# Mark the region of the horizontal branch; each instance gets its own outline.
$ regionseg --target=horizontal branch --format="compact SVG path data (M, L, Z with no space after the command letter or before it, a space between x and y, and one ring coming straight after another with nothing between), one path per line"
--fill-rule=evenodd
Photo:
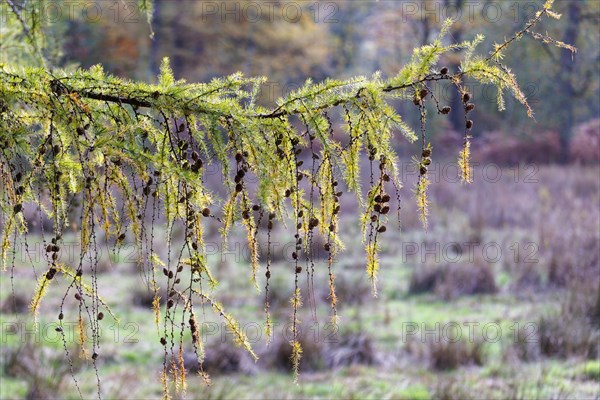
M99 93L86 91L75 92L82 97L97 100L122 104L127 104L135 107L139 107L152 108L153 104L148 101L130 97L125 97L113 95Z
M161 108L155 103L147 98L151 97L156 100L161 96L168 95L157 90L152 93L146 93L142 96L115 94L104 93L100 91L78 89L71 85L65 84L59 79L53 78L50 82L50 87L52 92L59 96L75 94L83 98L136 107L155 109ZM338 99L333 99L328 102L304 109L284 109L282 110L280 106L268 112L263 113L244 115L247 117L261 119L275 119L287 116L302 114L308 112L315 112L331 108L345 104L362 96L363 87L360 87L354 95ZM427 82L446 80L452 80L459 77L464 73L459 73L455 75L444 75L438 73L425 76L418 80L405 84L392 86L388 84L381 86L381 91L385 93L389 93L417 86ZM13 78L18 78L21 80L20 84L26 81L25 77L0 71L0 74L5 74ZM189 99L186 98L181 100L182 106L182 110L188 109ZM235 115L222 113L223 117L233 118ZM98 82L100 87L105 85L108 86L108 82ZM293 101L303 100L298 98ZM128 85L125 82L123 86Z

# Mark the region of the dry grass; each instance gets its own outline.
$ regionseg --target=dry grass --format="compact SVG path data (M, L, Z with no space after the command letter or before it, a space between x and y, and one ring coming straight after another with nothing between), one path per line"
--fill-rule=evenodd
M483 342L477 341L469 342L465 340L451 341L443 339L430 344L429 355L431 368L437 371L452 370L462 366L473 365L482 366L485 362L485 358Z
M2 303L0 307L0 312L4 313L17 314L23 314L29 311L30 298L19 292L15 292L10 294Z
M251 374L256 372L257 368L250 355L244 350L230 341L215 341L205 346L205 352L202 367L203 371L212 376L237 373ZM192 373L197 373L199 369L198 361L196 355L192 352L184 353L184 364L186 369Z
M482 262L478 262L471 264L450 264L439 266L430 266L414 271L409 284L409 294L430 293L436 293L441 299L450 300L461 296L491 294L496 293L498 289L495 280L495 276L489 264Z
M597 307L598 289L586 291L582 286L571 292L566 298L559 313L541 317L538 324L540 350L543 355L554 357L566 358L576 356L593 359L600 356L600 328L597 323Z
M71 377L71 366L76 374L84 365L83 359L79 357L77 348L73 347L70 352L72 363L71 365L64 358L64 352L42 347L39 343L29 340L24 342L19 346L8 353L6 362L4 366L4 374L9 377L23 379L28 383L26 399L53 399L61 397L60 393L64 388L67 382Z

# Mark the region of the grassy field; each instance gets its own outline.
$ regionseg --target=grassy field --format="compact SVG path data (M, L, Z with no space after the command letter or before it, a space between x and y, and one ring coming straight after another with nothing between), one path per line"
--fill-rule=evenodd
M233 346L219 316L207 307L201 318L206 349L205 370L210 373L212 385L207 387L195 373L188 376L187 398L314 398L441 399L497 398L526 399L596 399L600 397L600 169L596 167L547 167L475 170L475 181L470 187L454 183L441 173L431 186L432 207L428 231L421 227L411 201L411 176L403 190L402 229L390 226L382 244L382 265L378 285L378 297L374 298L364 270L364 256L355 218L344 218L342 232L347 249L334 264L339 302L339 325L330 325L330 306L327 299L327 267L323 259L316 264L313 291L306 291L306 278L302 279L305 306L301 315L304 351L298 385L293 383L285 328L289 320L293 279L292 264L286 261L285 244L292 241L280 232L270 290L272 312L277 325L269 347L262 332L264 291L257 292L250 281L251 271L241 244L245 242L242 231L232 235L225 255L215 250L210 263L220 284L213 295L240 321L260 358L255 364L244 351ZM97 396L96 376L88 361L79 357L74 325L67 346L73 362L66 361L63 341L54 330L66 283L55 281L40 309L37 330L27 309L35 284L33 275L45 270L39 236L33 232L28 238L33 265L18 246L14 270L0 274L1 337L0 366L0 398L79 398L71 370L85 399ZM119 318L118 322L107 316L100 324L103 333L98 361L102 398L159 398L162 394L160 378L163 355L144 278L133 262L130 245L116 255L104 248L98 289ZM74 298L65 302L65 321L74 321L78 313ZM351 215L356 204L345 197L341 211ZM198 369L189 353L185 364L191 372ZM216 234L210 240L220 243Z

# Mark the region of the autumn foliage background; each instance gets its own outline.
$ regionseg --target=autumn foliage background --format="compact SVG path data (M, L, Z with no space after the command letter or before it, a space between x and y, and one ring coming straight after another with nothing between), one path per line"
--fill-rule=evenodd
M268 349L262 340L255 346L261 360L256 365L226 337L208 334L205 370L213 375L213 386L189 385L189 398L442 398L595 398L599 397L600 245L600 1L557 1L563 19L537 29L577 47L577 54L524 38L507 57L536 115L533 122L513 99L507 99L506 112L498 113L495 92L474 84L470 88L475 103L472 149L475 182L461 186L453 164L463 143L464 119L460 112L446 117L430 112L428 135L435 151L430 190L431 212L428 230L424 231L411 198L418 175L409 157L420 152L416 144L397 142L396 150L407 162L399 166L404 183L401 226L383 240L379 298L374 299L364 272L364 258L354 221L344 220L341 234L349 249L336 264L341 323L336 329L322 325L328 318L321 318L319 339L312 335L310 307L302 318L310 335L303 338L302 378L299 386L291 385L289 344L281 334ZM456 17L449 40L460 42L480 33L499 41L516 30L542 4L538 1L389 0L371 1L225 1L155 0L151 28L134 1L82 1L74 1L72 11L54 19L54 33L65 41L63 51L53 55L58 62L87 68L99 63L116 76L154 82L163 57L169 56L175 77L191 82L206 81L240 71L247 76L268 76L260 101L267 105L303 84L306 79L342 78L381 71L384 77L394 76L411 57L412 50L435 39L445 18ZM100 370L107 384L106 398L161 397L160 384L149 379L160 364L151 310L153 296L143 286L128 249L116 259L104 258L99 271L128 327L121 327L119 339L105 342ZM9 276L0 276L1 398L57 398L73 392L69 368L62 360L62 342L25 338L31 287L24 272L16 272L17 293L13 296ZM246 253L232 246L227 257L212 253L217 278L225 283L217 291L224 304L247 325L262 321L262 299L249 285ZM442 341L420 336L423 330L455 323L493 323L503 328L502 340ZM286 318L292 285L283 275L274 278L271 303L274 315ZM314 308L321 317L329 311L326 275L315 286ZM94 395L96 387L84 360L73 365L86 394ZM272 254L278 267L287 268L290 258L284 243L294 240L280 229L281 246ZM419 113L410 101L396 104L401 115L415 128L419 124ZM442 102L458 110L462 101L452 92L441 92ZM219 244L218 224L207 225L207 239ZM491 257L481 250L491 243L502 250L502 257ZM449 55L440 63L455 71L460 58ZM50 300L40 311L54 317L57 301ZM345 197L340 204L349 215L358 205ZM212 187L218 187L222 178L216 172L207 178ZM192 357L187 357L186 369L199 370ZM417 325L418 334L407 338L409 324ZM32 231L33 237L45 228L42 220ZM239 232L232 237L233 244L245 242ZM22 248L16 258L26 266ZM325 341L334 330L335 341Z
M510 34L526 20L541 3L533 1L473 2L442 0L404 1L250 2L215 1L156 1L153 27L155 40L150 39L145 17L137 12L134 2L122 2L98 12L90 9L88 18L82 18L82 11L73 13L77 18L67 20L65 59L86 67L102 62L108 72L121 76L147 80L157 75L162 57L170 56L175 76L192 82L203 81L240 71L247 76L268 76L271 90L263 94L266 104L301 86L308 76L317 82L332 76L341 78L381 71L384 76L393 77L409 59L413 49L434 39L445 18L456 18L450 37L456 42L472 38L478 32L490 38L502 38ZM523 161L556 162L578 161L591 163L598 159L596 140L598 129L597 112L600 107L597 71L600 54L597 48L599 4L593 1L566 1L556 5L563 15L561 21L539 28L561 41L575 45L579 50L573 59L570 52L554 50L550 45L524 39L506 61L519 71L519 82L535 111L536 123L530 124L523 109L509 101L507 114L496 112L495 91L473 86L474 97L479 101L474 145L483 145L480 159L507 164ZM437 149L454 153L453 144L459 144L464 121L459 113L450 122L440 119L433 133ZM444 62L452 69L460 59L449 57ZM408 118L413 110L406 104ZM447 98L453 106L457 99ZM577 142L570 150L571 140ZM453 97L450 90L445 97Z

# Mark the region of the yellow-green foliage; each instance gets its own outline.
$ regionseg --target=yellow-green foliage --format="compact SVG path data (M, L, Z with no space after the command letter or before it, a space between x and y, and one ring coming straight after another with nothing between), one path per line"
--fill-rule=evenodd
M244 331L240 326L238 322L230 314L226 313L222 305L214 300L210 297L206 295L199 292L195 292L202 298L210 303L214 310L223 318L227 328L233 335L235 339L236 344L244 348L254 359L254 360L258 360L258 356L254 352L251 347L249 340Z
M461 178L462 182L468 183L472 183L472 172L470 164L470 141L466 140L464 144L463 148L460 152L458 160L458 165L461 172Z
M294 375L294 382L297 383L298 381L299 374L300 362L302 355L303 350L299 342L297 341L293 341L292 344L292 352L291 359Z
M378 251L378 247L376 243L372 243L367 246L367 274L372 284L373 294L376 295L377 293L376 283L377 281L377 275L380 267L379 264Z
M42 299L47 292L50 282L47 278L46 274L42 274L38 281L38 283L33 297L30 305L30 309L35 318L37 318L39 306Z
M256 358L238 323L207 292L217 285L208 265L203 235L207 220L219 224L225 245L232 227L240 223L246 228L251 255L251 276L255 283L265 254L258 254L258 218L282 221L303 240L306 251L314 235L321 235L327 240L330 295L334 317L336 301L332 259L343 247L338 235L340 213L339 198L344 192L354 192L362 209L360 213L366 257L366 271L376 293L379 248L378 237L386 231L388 191L401 188L395 148L401 140L417 141L414 129L402 118L394 104L409 97L421 111L421 136L425 147L425 109L431 93L428 84L435 81L445 82L462 92L467 77L497 87L499 108L504 108L503 92L509 92L533 114L513 72L501 62L509 46L525 35L575 51L575 49L531 30L543 16L557 17L550 0L522 29L499 45L487 56L476 53L483 38L451 45L445 37L452 22L448 20L435 42L416 49L409 63L395 76L387 81L378 74L342 80L329 79L316 84L309 80L299 89L277 100L271 108L257 105L257 99L267 78L248 78L239 73L205 83L191 83L175 79L167 58L163 61L156 84L126 80L105 73L100 65L87 69L49 69L44 59L46 44L39 34L44 27L27 28L40 14L22 15L8 12L6 40L17 40L19 29L29 40L16 46L28 52L8 52L0 66L0 164L2 225L0 271L12 267L10 253L16 238L27 233L23 209L36 206L54 222L47 269L57 271L81 296L79 323L91 325L92 335L81 343L98 344L100 309L108 309L100 297L96 272L97 262L68 266L58 264L56 254L66 228L76 228L80 236L81 260L93 259L98 247L97 232L118 248L130 234L138 248L138 262L156 295L153 304L157 324L162 317L161 342L166 352L162 380L168 397L168 362L179 375L184 373L174 341L175 313L183 312L189 323L180 329L192 329L192 337L197 337L194 301L211 304L234 334L237 342ZM415 192L419 218L426 226L428 211L426 166L431 162L430 154L414 160L422 171ZM174 230L182 228L186 236L179 257L168 262L159 258L154 246L161 241L171 249ZM440 56L458 49L464 49L460 72L440 74ZM215 195L207 183L206 168L212 165L222 169L224 196ZM459 161L464 182L472 180L469 169L470 144L467 136ZM30 305L35 315L48 288L49 279L43 275ZM294 331L292 355L296 379L302 350ZM368 155L372 171L369 187L362 187L364 172L361 162ZM302 304L298 284L292 296L294 330L297 322L295 313ZM154 223L166 220L166 239L160 241ZM167 289L165 312L159 309L158 288ZM192 281L180 282L184 264L192 269ZM138 0L150 20L152 14L152 1ZM183 374L175 382L182 391L186 387ZM310 161L303 165L302 151L311 153ZM256 185L246 185L247 175L255 178ZM89 306L91 318L82 319ZM267 331L272 328L269 314ZM343 120L340 129L334 121Z

